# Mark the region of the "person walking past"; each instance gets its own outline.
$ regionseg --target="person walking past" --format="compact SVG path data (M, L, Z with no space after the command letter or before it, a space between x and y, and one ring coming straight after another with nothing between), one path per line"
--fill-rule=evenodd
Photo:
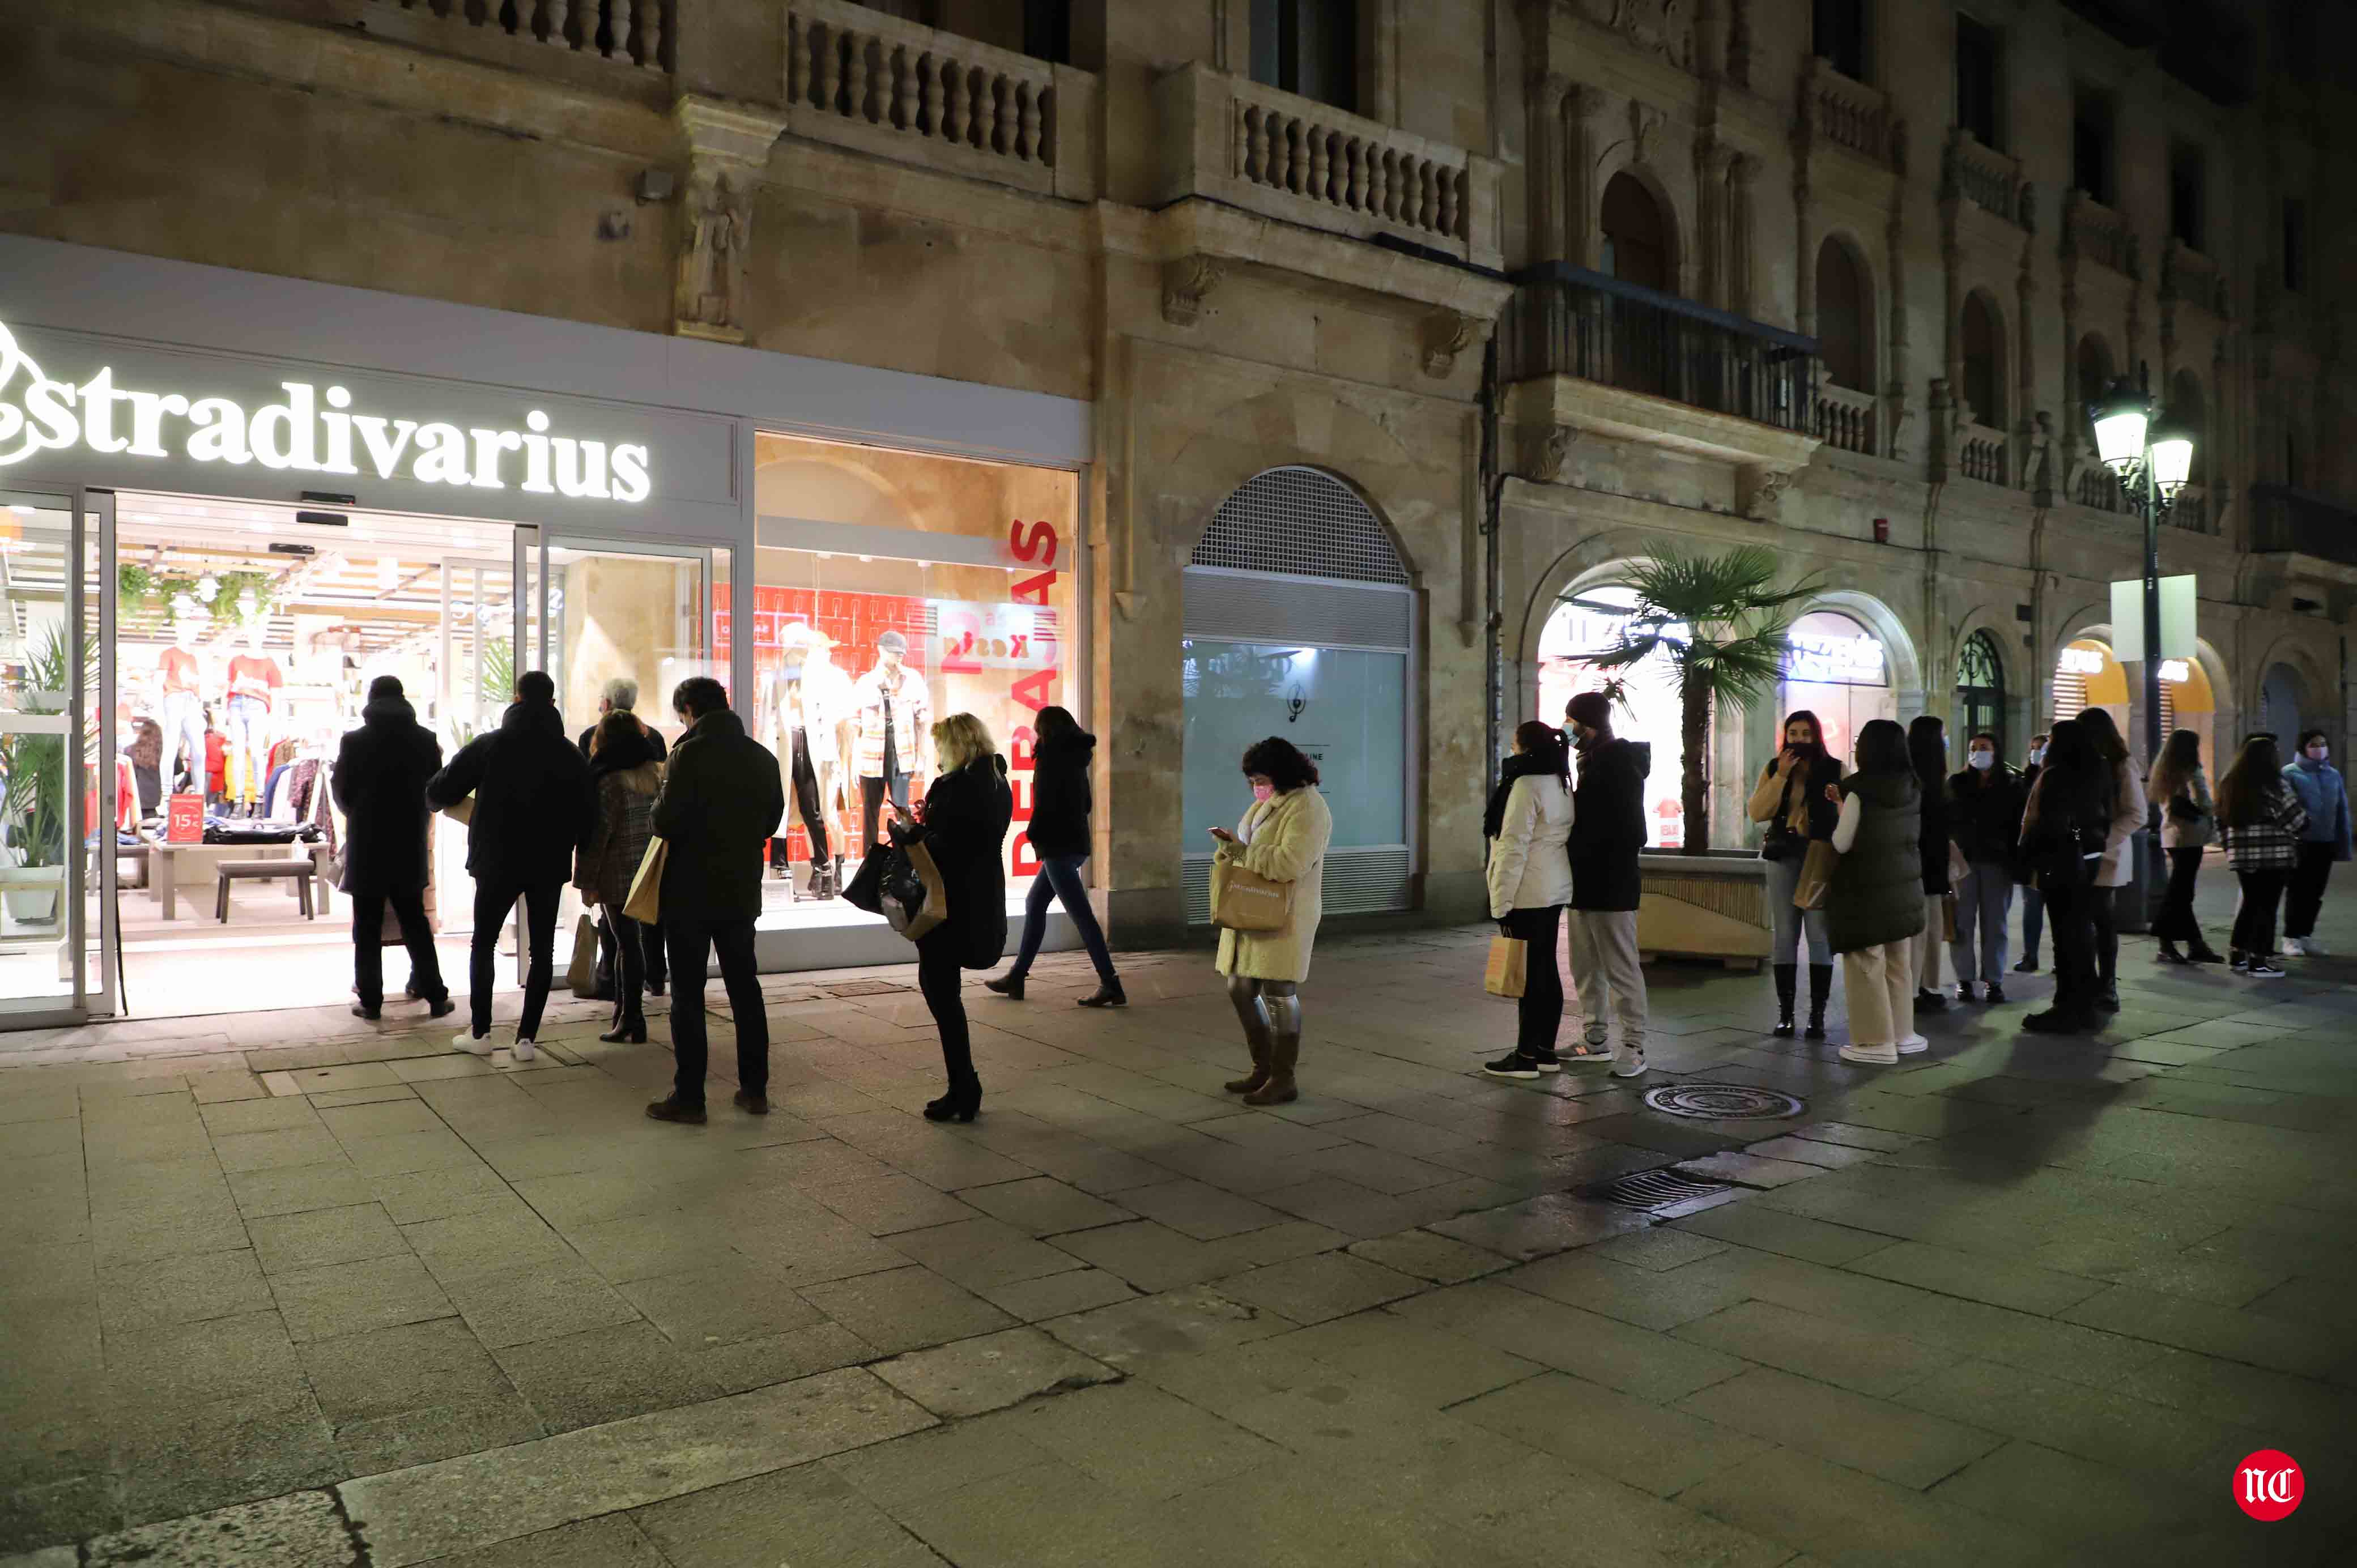
M650 746L653 760L660 765L667 757L667 746L661 733L638 717L634 710L639 694L638 682L626 677L615 677L604 682L598 705L599 721L618 711L628 714ZM599 950L591 994L597 999L610 1000L617 996L617 941L613 916L620 907L617 900L597 925ZM662 950L662 930L659 920L639 926L641 937L641 965L647 993L661 995L664 988L667 964ZM578 745L586 757L590 754L599 725L594 725L580 736Z
M2171 733L2146 779L2146 800L2160 811L2162 845L2169 865L2169 877L2160 909L2152 925L2158 940L2157 961L2172 964L2222 961L2222 956L2207 946L2191 906L2203 852L2212 838L2215 807L2200 758L2200 735L2183 727Z
M755 961L754 928L761 908L765 848L783 820L785 803L775 754L749 736L718 681L700 675L681 682L673 692L673 710L687 728L670 754L651 823L667 846L659 898L672 978L671 1026L675 1062L674 1091L646 1108L650 1119L691 1123L705 1122L708 1038L705 1003L710 964L716 955L736 1035L738 1086L733 1103L753 1115L768 1114L769 1026Z
M586 904L599 908L617 953L613 1026L599 1037L608 1043L645 1044L648 1036L643 1008L645 935L640 922L622 912L652 835L653 805L662 787L662 770L644 729L632 714L610 710L591 733L587 757L596 800L595 824L578 851L574 880Z
M1839 811L1832 842L1839 856L1825 897L1829 945L1842 958L1851 1038L1837 1049L1841 1059L1862 1065L1894 1065L1901 1055L1928 1050L1928 1040L1914 1030L1914 958L1926 917L1920 836L1923 791L1907 733L1893 720L1876 719L1861 727L1856 745L1857 770L1834 788Z
M1948 1005L1939 977L1946 941L1946 905L1953 891L1951 883L1951 843L1947 808L1947 749L1943 719L1929 714L1917 716L1907 728L1908 749L1920 788L1919 852L1921 863L1926 918L1914 953L1915 1012L1942 1011Z
M1571 900L1573 886L1567 846L1574 818L1566 737L1552 726L1535 719L1520 725L1484 817L1489 847L1487 875L1490 913L1504 935L1525 942L1526 972L1523 993L1519 999L1516 1048L1483 1068L1491 1076L1525 1080L1561 1069L1555 1045L1566 998L1556 956L1563 909ZM1574 1057L1602 1056L1582 1044Z
M1612 1049L1612 1075L1631 1079L1647 1071L1644 1044L1649 1021L1648 996L1637 944L1637 912L1641 894L1641 854L1648 839L1642 795L1649 765L1644 752L1612 735L1609 700L1599 692L1575 694L1566 707L1579 761L1568 854L1573 874L1571 961L1585 1055L1600 1055L1608 1040L1607 1007L1620 1023L1620 1037Z
M426 784L425 798L435 808L446 810L472 795L467 867L476 883L470 956L470 1027L453 1038L457 1048L483 1056L492 1055L491 1015L500 929L521 899L525 910L528 961L523 1000L511 1051L516 1062L531 1062L553 974L553 950L560 892L572 873L575 852L589 830L593 807L587 761L565 736L552 680L544 671L522 674L499 727L469 742Z
M888 828L895 844L921 842L940 875L946 903L946 917L917 941L919 986L940 1033L948 1086L944 1095L923 1107L928 1120L972 1122L978 1112L982 1087L973 1064L969 1024L962 997L963 970L989 968L1002 958L1006 934L1004 853L1013 806L1005 763L982 721L971 713L958 713L934 723L928 731L940 772L925 794L918 824L893 818Z
M2323 730L2310 728L2300 733L2296 757L2282 772L2307 814L2296 866L2292 870L2285 894L2284 950L2299 956L2322 956L2325 950L2312 936L2333 864L2352 858L2351 808L2342 775L2330 764L2330 744Z
M2255 735L2245 740L2235 761L2219 782L2216 799L2217 818L2229 863L2240 884L2242 897L2230 940L2231 968L2252 978L2279 978L2286 972L2274 960L2277 908L2291 877L2300 865L2308 814L2280 760L2279 749L2272 736Z
M1792 901L1810 842L1830 839L1838 811L1824 791L1841 779L1842 768L1823 745L1821 725L1814 713L1798 709L1786 716L1779 755L1765 766L1748 805L1749 819L1768 825L1760 854L1768 864L1767 879L1772 927L1770 960L1779 1002L1779 1020L1772 1033L1787 1038L1794 1035L1799 943L1805 933L1810 984L1808 1038L1824 1038L1824 1017L1834 976L1834 960L1826 940L1824 909L1800 910Z
M1063 706L1041 707L1037 717L1032 788L1033 811L1025 833L1041 866L1027 894L1025 919L1015 965L1003 976L984 982L987 989L1016 1001L1023 1000L1026 978L1042 942L1049 903L1060 900L1079 933L1099 977L1099 989L1078 1004L1092 1007L1125 1007L1125 994L1080 873L1093 850L1090 822L1092 801L1090 770L1096 741Z
M2090 706L2076 719L2109 769L2111 823L2091 906L2095 929L2098 984L2095 1006L2102 1013L2118 1012L2116 972L2119 940L2116 909L2117 890L2134 880L2133 834L2145 824L2144 792L2137 782L2126 742L2110 713Z
M2042 1033L2082 1033L2099 1027L2100 984L2095 916L2097 880L2115 811L2112 792L2115 786L2109 763L2097 747L2092 727L2076 718L2058 724L2049 741L2043 765L2025 807L2020 843L2025 865L2037 877L2053 940L2055 991L2049 1007L2022 1020L2025 1030Z
M1980 1001L1975 981L1984 985L1987 1003L2004 1004L2008 920L2018 864L2018 845L2027 794L2019 778L2002 763L1995 736L1984 732L1969 738L1966 767L1946 780L1949 833L1968 865L1965 876L1954 888L1957 906L1955 937L1951 948L1959 1002Z
M427 785L443 766L439 741L420 725L397 677L384 675L371 682L360 726L342 736L330 777L331 797L345 817L342 887L351 901L357 1001L350 1011L371 1021L382 1015L383 917L390 905L410 958L409 993L427 1002L430 1017L441 1017L454 1011L423 903L429 872Z
M1268 931L1222 930L1215 966L1243 1026L1254 1064L1250 1074L1223 1086L1254 1106L1291 1102L1298 1097L1296 1075L1304 1024L1297 986L1308 976L1322 908L1322 874L1333 826L1314 762L1284 738L1271 736L1246 749L1240 764L1254 799L1234 832L1214 826L1216 880L1226 867L1241 867L1268 880L1292 885L1290 909L1285 927Z
M2040 970L2039 952L2044 922L2044 905L2037 875L2024 865L2019 880L2024 948L2023 957L2011 967L2016 973L2034 973ZM2025 803L2034 788L2050 740L2050 734L2042 733L2032 736L2026 752L2026 764L2020 777Z

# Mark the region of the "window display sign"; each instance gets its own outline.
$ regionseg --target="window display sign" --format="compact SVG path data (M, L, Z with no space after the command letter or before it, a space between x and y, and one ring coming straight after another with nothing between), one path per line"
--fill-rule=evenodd
M1558 604L1541 634L1536 717L1555 726L1564 726L1566 703L1580 692L1600 689L1616 677L1623 682L1622 701L1613 718L1619 737L1651 746L1654 761L1645 781L1644 804L1655 847L1676 848L1684 843L1684 815L1680 787L1680 708L1671 659L1659 650L1633 667L1607 670L1584 661L1578 655L1606 651L1618 645L1625 618L1611 610L1636 603L1632 590L1610 585L1581 591L1585 604Z
M174 844L195 844L202 842L204 821L204 797L194 792L171 795L167 802L166 842Z
M1820 721L1824 746L1847 768L1852 763L1857 730L1875 718L1898 718L1896 693L1889 685L1887 651L1880 639L1848 614L1820 609L1799 617L1791 626L1778 720L1796 710L1812 711Z

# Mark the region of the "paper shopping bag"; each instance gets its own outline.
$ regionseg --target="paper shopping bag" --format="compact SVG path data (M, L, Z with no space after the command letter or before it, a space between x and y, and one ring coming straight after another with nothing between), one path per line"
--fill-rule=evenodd
M1810 910L1822 908L1839 857L1828 840L1814 839L1810 841L1794 892L1793 904L1798 909Z
M1524 940L1501 935L1492 937L1485 973L1485 988L1490 994L1517 1000L1523 995L1526 984L1528 943Z
M668 853L666 841L656 835L651 839L640 865L635 875L621 911L624 916L643 924L655 924L660 918L660 891Z
M599 945L597 922L594 915L586 911L577 918L567 978L568 988L577 997L586 997L594 990Z

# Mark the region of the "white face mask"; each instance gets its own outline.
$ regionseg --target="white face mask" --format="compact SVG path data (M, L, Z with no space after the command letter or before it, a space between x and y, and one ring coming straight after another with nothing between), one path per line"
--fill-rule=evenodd
M1969 764L1973 768L1985 770L1994 767L1996 759L1994 752L1985 751L1973 751L1968 757Z
M2042 746L2031 747L2028 755L2029 763L2034 766L2042 764L2042 760L2046 748Z
M2327 759L2330 754L2329 746L2320 743L2308 748L2306 755L2314 761L2321 763Z

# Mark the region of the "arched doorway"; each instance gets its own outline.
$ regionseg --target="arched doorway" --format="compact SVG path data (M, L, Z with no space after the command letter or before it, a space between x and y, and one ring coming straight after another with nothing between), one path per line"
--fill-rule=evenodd
M1552 725L1564 726L1566 704L1579 692L1603 689L1616 678L1622 685L1614 727L1619 737L1649 746L1655 761L1645 780L1644 804L1652 844L1663 848L1683 847L1684 822L1682 800L1680 703L1669 655L1659 650L1633 668L1602 671L1577 657L1617 647L1624 619L1613 612L1634 607L1635 591L1609 581L1577 591L1556 606L1542 630L1539 642L1536 716Z
M1600 203L1599 228L1602 235L1601 269L1608 275L1663 293L1673 292L1669 226L1652 192L1637 177L1625 171L1615 175L1607 186Z
M1996 737L1999 757L2007 756L2006 702L2003 670L1996 640L1990 632L1982 628L1966 639L1961 650L1956 678L1956 709L1959 733L1953 739L1960 742L1984 732Z
M2160 704L2161 728L2164 738L2179 727L2192 730L2201 739L2203 757L2214 773L2223 771L2217 755L2214 730L2214 692L2201 659L2164 659L2160 664Z
M1792 623L1780 696L1779 717L1803 708L1817 714L1824 746L1846 766L1853 756L1857 730L1873 718L1899 718L1898 697L1890 675L1891 659L1883 639L1864 623L1841 610L1822 607L1799 617Z
M1308 467L1285 467L1256 475L1222 502L1183 573L1182 698L1183 705L1182 818L1189 841L1181 860L1189 921L1208 924L1210 856L1204 829L1234 824L1251 801L1237 767L1246 746L1272 734L1288 739L1317 762L1334 825L1321 890L1329 914L1405 909L1413 904L1411 736L1416 601L1407 570L1385 528L1358 493L1332 475Z

